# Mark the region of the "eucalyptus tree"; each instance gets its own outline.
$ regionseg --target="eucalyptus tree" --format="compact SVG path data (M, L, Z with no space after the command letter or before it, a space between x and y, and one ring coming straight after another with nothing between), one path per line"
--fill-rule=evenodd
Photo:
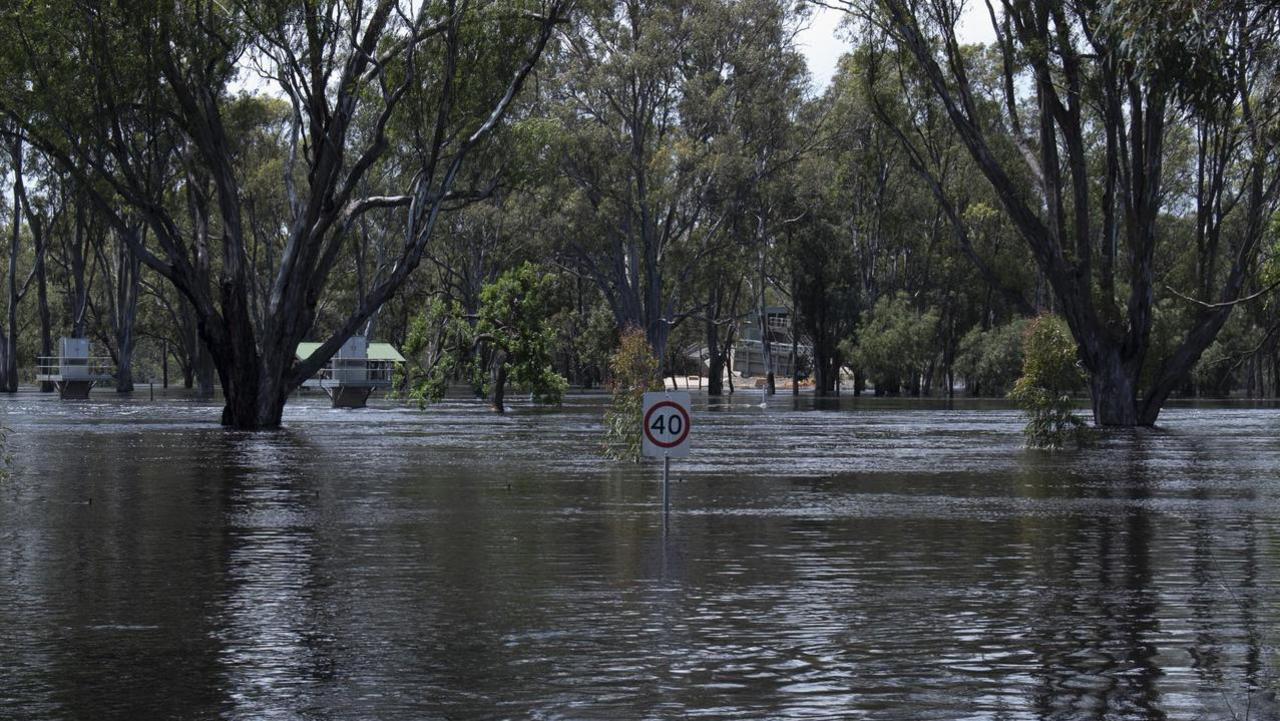
M597 284L620 328L639 326L659 357L665 357L671 328L686 319L697 316L705 320L713 366L724 358L718 331L737 319L724 314L740 286L739 251L760 233L747 197L773 167L786 116L795 109L803 79L803 64L791 41L794 5L774 0L661 0L657 2L621 0L599 4L580 24L556 62L557 75L549 91L550 110L563 129L562 171L567 180L561 212L566 249L580 272Z
M1001 1L990 6L1002 71L994 89L976 83L969 57L955 35L963 4L957 0L876 0L842 3L866 21L874 39L883 38L915 64L1036 260L1074 336L1090 378L1094 420L1101 425L1151 425L1171 392L1185 383L1197 359L1220 331L1255 265L1280 194L1277 122L1280 106L1276 45L1280 30L1280 8L1265 3L1121 0L1102 4L1075 0ZM1191 224L1199 282L1195 288L1163 290L1156 270L1158 250L1168 255L1192 250L1176 246L1181 219ZM1167 353L1155 354L1151 337L1159 294L1184 296L1195 306L1186 328ZM1172 133L1190 127L1196 181L1180 193L1166 181ZM1016 161L997 151L1000 143L1011 143L1020 150ZM1035 182L1020 183L1024 163Z
M137 327L143 268L140 258L131 248L144 242L141 238L126 238L125 233L144 234L148 231L143 223L128 217L125 228L110 234L110 241L98 244L93 250L93 261L97 267L98 285L102 290L97 310L98 316L105 316L105 322L101 323L109 334L106 345L115 366L115 388L117 392L130 392L134 390L134 356L138 340Z
M696 3L697 16L680 70L685 80L679 111L687 126L699 128L710 148L709 209L723 238L714 243L715 251L705 256L696 273L697 313L703 322L710 374L709 394L723 393L723 375L737 328L746 308L754 306L763 325L766 296L774 289L773 250L779 229L786 221L777 201L786 195L785 171L796 164L807 148L795 118L803 104L807 75L804 62L793 39L805 16L795 4L770 0ZM768 392L774 389L773 350L762 325Z
M48 252L52 229L58 225L66 208L65 195L59 192L62 179L48 160L27 145L27 155L20 170L14 169L15 190L21 199L22 217L31 235L34 249L34 264L31 272L35 283L39 344L36 350L37 358L53 356L52 315L49 303ZM54 384L46 380L39 385L42 392L53 392ZM22 145L16 145L14 150L23 151Z
M840 346L854 331L862 301L857 257L845 231L834 185L829 180L837 176L835 164L830 156L815 154L806 158L799 171L792 176L795 180L794 197L797 221L786 226L779 239L780 258L786 259L778 267L789 276L792 300L798 328L811 344L814 391L819 397L838 394L841 371L846 360Z
M731 219L727 230L740 246L745 246L754 257L749 275L760 333L768 394L775 393L775 354L767 321L767 300L773 290L785 290L785 284L778 284L773 265L778 237L786 223L794 222L787 211L789 173L806 153L814 150L814 139L801 137L803 127L799 122L808 78L803 58L796 47L794 38L805 17L790 3L773 0L756 0L731 4L725 13L729 32L720 32L717 47L724 70L709 62L711 71L724 77L721 89L711 94L700 110L712 118L720 117L719 181L723 187L725 212ZM707 106L714 103L721 106L708 112Z
M651 347L661 358L676 308L670 293L669 258L673 246L695 225L705 204L698 197L708 175L696 156L702 149L688 142L677 111L682 79L674 62L689 41L684 2L627 0L601 3L584 14L556 61L557 74L550 91L551 111L564 127L562 170L569 183L563 215L568 222L564 239L581 272L591 278L607 300L619 328L633 326L643 329Z
M77 179L100 213L120 232L127 230L126 211L142 217L151 233L124 235L144 264L176 287L193 309L199 335L218 373L226 401L222 423L244 429L277 427L288 394L309 377L404 284L423 256L440 213L469 193L456 185L462 166L502 121L566 14L570 0L536 0L499 2L363 0L267 3L250 0L211 2L37 4L5 12L0 32L5 68L0 109L37 145ZM289 120L277 139L287 150L280 178L287 197L287 218L268 243L273 251L254 258L241 156L253 149L230 134L233 87L250 82L263 84L288 104ZM358 220L370 212L405 229L388 273L356 300L311 358L295 361L296 344L312 332L317 309ZM366 188L372 169L394 163L401 169L388 188ZM197 210L189 226L173 198L184 189ZM255 299L254 285L261 276L264 292Z
M9 153L11 164L8 170L14 176L12 204L9 215L9 242L6 281L6 322L0 333L0 391L15 393L18 387L18 313L20 304L27 294L39 269L43 248L36 246L36 259L29 274L23 279L19 272L20 263L23 258L23 204L26 199L24 180L24 145L20 136L15 135L10 140Z

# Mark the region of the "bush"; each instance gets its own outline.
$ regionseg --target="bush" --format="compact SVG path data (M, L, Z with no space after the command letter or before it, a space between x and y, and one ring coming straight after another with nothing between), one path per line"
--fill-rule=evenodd
M971 329L961 340L955 363L955 371L965 378L966 385L971 393L1000 397L1007 395L1020 374L1023 363L1023 339L1029 320L1019 318L1004 325L985 330L978 327Z
M478 397L492 394L494 409L500 412L504 409L505 386L509 383L540 403L559 404L568 382L552 369L552 359L555 331L547 321L553 311L555 276L527 262L504 273L481 289L479 310L474 318L469 318L460 303L435 300L412 321L405 348L409 360L401 384L408 387L408 397L421 406L442 399L452 379L465 377Z
M1083 388L1086 379L1077 361L1077 346L1064 321L1060 317L1044 314L1028 322L1023 337L1023 361L1022 374L1015 383L1010 396L1029 417L1024 432L1031 447L1058 448L1070 442L1083 443L1087 437L1085 422L1075 414L1072 394Z
M649 390L662 390L658 378L658 361L642 330L631 326L622 332L618 349L610 358L610 369L612 376L612 402L604 417L605 429L604 450L608 457L618 460L640 461L642 433L643 394Z
M853 365L872 381L878 393L896 393L903 384L913 391L918 391L920 378L926 371L936 355L934 342L940 318L936 310L930 309L923 313L917 311L906 294L900 292L894 296L881 298L857 326L857 343L846 340L842 349Z
M556 335L548 320L554 311L556 277L538 266L527 262L501 275L481 289L480 306L475 327L476 341L491 352L492 380L485 385L486 391L494 396L496 409L502 411L503 384L508 380L516 389L528 393L535 402L546 404L559 404L567 387L567 380L553 369L553 349Z

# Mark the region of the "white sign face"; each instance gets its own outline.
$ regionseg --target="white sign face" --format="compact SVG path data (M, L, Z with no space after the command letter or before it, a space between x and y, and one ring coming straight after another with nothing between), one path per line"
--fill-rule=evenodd
M690 450L691 413L690 396L688 392L651 392L644 394L643 414L642 419L643 431L642 454L647 457L688 457Z

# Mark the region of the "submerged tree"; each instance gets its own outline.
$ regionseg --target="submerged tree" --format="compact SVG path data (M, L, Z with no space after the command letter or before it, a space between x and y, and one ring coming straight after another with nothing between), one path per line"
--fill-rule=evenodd
M1035 257L1074 336L1090 380L1094 419L1100 425L1150 425L1222 327L1254 268L1280 193L1277 122L1280 110L1276 41L1280 34L1280 7L1264 3L1121 0L1103 4L1072 0L1000 1L991 12L1002 71L990 87L981 82L956 34L963 4L957 0L875 0L864 3L845 0L842 4L868 22L870 43L885 39L913 62ZM1179 254L1174 215L1193 226L1196 287L1184 289L1199 299L1178 343L1164 357L1152 357L1152 328L1160 280L1156 253ZM1166 177L1179 128L1190 128L1188 165L1198 180L1180 188ZM1017 182L1024 162L1035 182ZM1010 144L1019 151L1013 156L1000 150Z
M505 397L508 384L528 393L536 403L559 404L568 382L552 369L552 353L555 331L549 322L554 313L556 278L532 263L524 263L485 285L479 293L478 310L474 316L467 314L460 303L447 304L437 301L416 318L405 348L416 364L416 372L410 380L410 396L421 403L436 402L443 398L450 382L460 376L468 380L478 395L488 396L494 411L505 412Z
M472 3L377 0L269 3L232 0L218 3L71 5L32 5L6 12L0 27L0 109L31 143L59 162L147 267L167 279L188 301L226 397L223 423L243 430L278 426L287 395L309 377L404 284L421 259L441 212L476 190L456 187L464 164L503 120L568 9L568 0ZM242 171L255 149L232 132L233 86L254 73L287 100L288 112L275 140L285 148L281 179L287 201L270 234L260 240L249 223L251 195ZM313 331L317 310L356 221L372 211L405 229L386 274L366 289L313 355L295 362L296 345ZM131 233L126 212L145 220L150 234ZM190 196L193 223L174 197ZM378 167L383 188L370 187Z

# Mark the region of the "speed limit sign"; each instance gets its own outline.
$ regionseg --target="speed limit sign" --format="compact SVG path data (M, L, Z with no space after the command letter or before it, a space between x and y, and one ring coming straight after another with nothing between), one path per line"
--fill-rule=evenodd
M652 392L644 394L643 429L642 454L648 457L685 457L689 455L691 422L690 405L690 395L686 392Z

